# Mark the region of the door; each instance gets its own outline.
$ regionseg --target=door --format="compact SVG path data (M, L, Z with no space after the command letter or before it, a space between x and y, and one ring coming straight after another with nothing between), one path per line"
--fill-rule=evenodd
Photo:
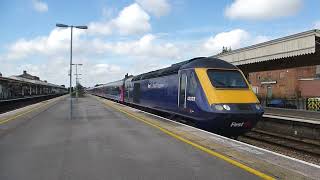
M140 103L140 83L134 83L133 94L133 102L136 103Z
M269 86L267 88L267 98L270 99L272 98L272 88L273 87Z
M187 85L187 75L186 71L181 71L180 75L179 76L179 88L178 103L178 107L185 109L186 107Z
M124 102L124 92L125 94L124 89L124 85L120 86L120 102Z

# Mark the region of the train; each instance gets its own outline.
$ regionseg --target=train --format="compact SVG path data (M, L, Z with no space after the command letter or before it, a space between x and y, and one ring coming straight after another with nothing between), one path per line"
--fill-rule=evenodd
M235 66L227 62L220 59L209 57L197 57L189 60L174 64L168 67L145 73L134 76L130 76L126 75L124 79L87 89L88 93L113 100L122 103L152 110L171 114L171 115L185 119L189 123L198 128L217 133L225 136L236 137L252 129L262 116L264 111L259 101L241 70Z

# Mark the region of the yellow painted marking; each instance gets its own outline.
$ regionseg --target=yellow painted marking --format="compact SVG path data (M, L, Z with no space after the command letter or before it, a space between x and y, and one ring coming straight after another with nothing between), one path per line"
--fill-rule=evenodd
M217 89L212 85L207 73L208 68L196 68L195 71L206 96L209 104L222 103L259 103L259 101L254 93L251 88L247 89ZM248 83L244 75L243 75L241 71L239 71L242 75L248 85Z
M29 110L24 111L19 114L15 115L11 117L0 120L0 125L16 119L17 118L27 114L31 112L41 108L51 103L55 102L60 99L61 99L61 97L51 102L48 102L40 106L33 108Z
M152 123L148 121L144 118L139 117L127 111L123 110L119 108L114 105L112 105L103 101L102 101L104 104L117 110L125 114L153 127L158 129L166 134L167 134L181 141L190 145L207 153L211 155L219 158L229 163L242 169L259 177L263 179L270 180L276 179L274 178L261 172L243 164L229 158L219 153L202 146L184 138L170 131L165 129L158 125ZM97 100L101 100L97 98Z

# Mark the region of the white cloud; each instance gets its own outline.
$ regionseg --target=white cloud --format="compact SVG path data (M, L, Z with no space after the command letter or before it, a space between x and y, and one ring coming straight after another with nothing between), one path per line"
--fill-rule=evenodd
M46 3L39 0L32 0L32 3L35 10L39 12L47 12L48 10L48 5Z
M150 18L149 15L137 4L136 3L124 8L119 14L119 16L115 19L113 21L116 26L121 34L125 34L125 35L141 33L147 32L151 30L151 26L149 22Z
M108 22L92 22L89 24L88 31L91 34L108 35L111 35L113 31L113 28L112 23Z
M265 42L270 40L271 38L267 36L260 35L258 36L254 38L253 37L252 44L256 44Z
M164 42L156 36L151 34L147 34L135 40L126 40L110 42L99 38L91 39L85 38L83 30L74 30L74 44L73 48L74 62L86 64L82 68L81 73L85 75L82 80L83 84L87 86L96 83L109 82L123 77L126 72L136 74L141 73L157 67L162 66L170 60L175 60L180 56L179 48L173 44L168 42ZM21 39L9 45L6 53L0 55L0 71L4 74L8 75L19 74L24 70L36 75L51 82L59 84L67 84L68 80L67 75L68 71L70 40L70 29L59 29L55 28L50 32L48 36L42 36L31 39Z
M211 37L205 42L204 42L203 46L205 50L213 54L217 53L217 52L221 51L223 46L228 48L231 47L232 49L236 49L242 46L244 43L249 41L250 36L248 32L244 30L240 29L236 29L228 32L223 32Z
M172 43L162 39L154 34L146 34L136 39L115 40L113 41L105 40L99 37L86 38L83 30L74 30L74 44L73 48L74 62L85 64L80 70L80 73L84 75L81 80L84 86L91 86L97 83L104 83L120 79L127 73L132 74L138 74L160 68L176 62L199 56L207 56L214 55L221 52L223 46L235 49L249 45L266 41L269 37L258 35L253 35L242 29L236 29L219 33L205 39L194 41L180 41ZM5 54L0 54L0 71L7 75L18 74L25 70L51 82L59 84L67 84L68 80L69 57L70 29L57 29L55 28L46 36L37 37L33 39L21 39L8 46L8 49Z
M6 59L21 59L34 55L54 55L58 54L62 52L67 52L70 45L69 46L70 40L70 29L62 29L54 28L48 36L41 36L30 40L22 39L19 40L9 46L8 52L6 56ZM74 30L73 37L74 41L78 41L81 34L83 34L83 30Z
M74 52L89 56L90 55L100 55L105 56L103 55L123 56L129 59L133 57L137 59L158 59L163 58L167 59L179 57L180 52L178 47L171 43L167 42L163 42L156 36L152 34L147 34L138 39L121 41L110 42L97 38L92 40L80 41L74 46Z
M78 54L85 55L109 54L130 56L141 57L155 57L159 58L162 57L171 58L178 57L179 53L178 48L174 44L170 43L166 43L159 41L155 35L151 34L147 34L136 40L119 41L111 42L105 41L99 38L93 39L85 39L81 38L84 31L80 30L75 30L73 38L74 43L73 46L73 52ZM31 40L21 39L10 45L7 53L5 57L7 59L15 60L16 59L24 59L30 56L37 55L54 56L68 53L70 45L70 29L55 29L47 36L37 37Z
M199 56L211 56L221 52L223 47L231 48L233 50L247 46L256 44L264 42L270 40L270 37L261 35L253 35L246 31L247 30L239 29L235 29L230 31L224 32L222 32L210 37L207 39L201 42L198 49L193 47L192 49L195 49L194 54L195 54Z
M232 4L227 6L225 10L225 14L228 18L233 19L238 19L259 20L264 20L277 18L282 17L291 16L297 13L301 8L303 3L302 0L235 0Z
M149 21L150 17L138 4L134 3L126 7L119 13L117 17L108 21L97 22L93 22L89 24L89 33L94 34L109 35L115 32L115 31L122 35L126 35L139 34L147 32L151 30L151 26Z
M314 28L319 29L320 29L320 20L315 22L314 23Z
M136 2L140 4L144 10L145 9L148 12L158 17L165 15L169 13L171 8L170 4L166 1L168 0L136 0Z
M124 55L141 57L145 57L154 58L154 57L161 58L177 58L179 55L179 51L177 47L171 43L160 43L156 42L156 36L155 36L151 34L147 34L142 37L138 40L136 41L122 42L118 42L109 46L111 51L117 54Z
M110 41L97 37L91 38L85 38L83 30L74 30L74 44L73 49L74 61L85 64L81 69L81 73L85 75L82 80L83 84L90 87L96 83L103 83L108 82L122 78L126 73L133 74L138 74L160 68L178 61L184 60L198 56L207 56L216 54L221 51L223 46L235 49L249 45L266 41L269 37L258 35L252 35L248 32L242 29L236 29L226 32L222 32L202 40L194 41L176 42L172 43L161 39L157 36L153 34L146 34L137 39ZM53 29L48 36L43 36L28 40L24 39L19 40L9 46L6 54L0 55L1 71L5 74L16 74L25 69L49 81L60 84L67 84L68 80L67 75L68 71L70 34L70 29ZM12 63L21 65L18 70Z
M69 79L68 75L69 69L69 58L66 53L66 57L61 57L61 54L56 57L52 56L45 56L40 64L28 61L23 61L19 64L15 64L12 62L2 61L0 60L1 65L0 70L4 76L8 76L21 74L23 70L27 70L27 72L33 75L39 76L43 80L47 80L48 82L60 85L65 84L63 85L69 86ZM83 58L78 57L73 60L79 63L83 63L83 66L78 67L78 72L82 74L80 82L86 86L92 86L98 83L104 83L112 81L117 80L123 77L127 71L119 66L113 64L101 63L93 61L95 59ZM75 85L75 79L73 79L73 85Z
M88 86L92 86L96 84L101 84L117 80L123 78L126 72L124 69L117 65L110 64L104 63L100 63L96 64L89 61L83 61L84 65L80 70L81 74L85 75L80 78L82 78L80 82L84 85Z

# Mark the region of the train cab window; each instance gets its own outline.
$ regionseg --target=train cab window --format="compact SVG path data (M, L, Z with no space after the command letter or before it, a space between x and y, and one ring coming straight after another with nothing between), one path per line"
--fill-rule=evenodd
M187 80L189 80L188 85L188 95L191 96L195 96L197 87L197 83L195 73L193 72L190 73L190 78Z
M207 72L208 75L211 82L214 87L219 88L248 88L248 86L244 78L240 72L236 70L221 70L209 69Z

